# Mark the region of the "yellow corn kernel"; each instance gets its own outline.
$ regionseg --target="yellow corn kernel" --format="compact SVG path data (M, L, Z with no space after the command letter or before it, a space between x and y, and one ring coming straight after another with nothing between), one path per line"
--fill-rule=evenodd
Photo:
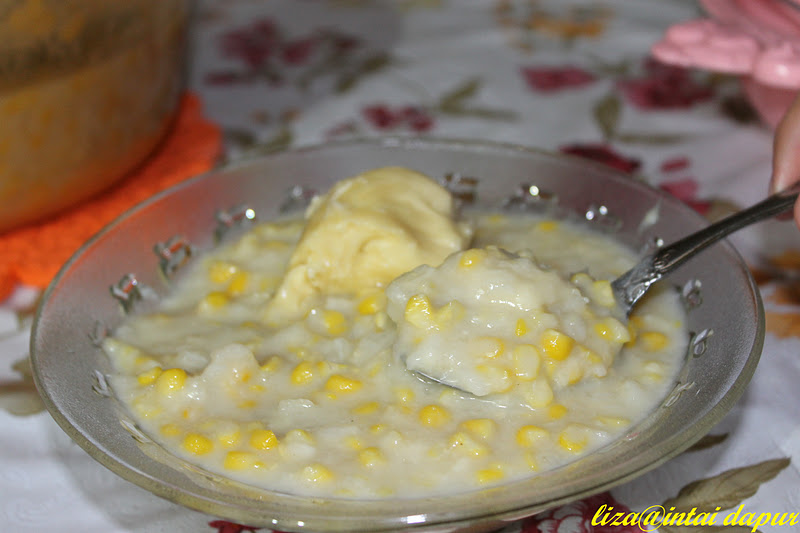
M466 455L475 456L480 456L484 455L489 451L486 446L476 441L466 432L461 431L454 434L449 441L449 446L455 450Z
M177 436L181 431L177 425L170 423L161 426L160 430L161 434L167 437L172 437Z
M452 300L440 308L435 313L435 323L438 328L442 329L457 321L462 320L465 314L464 306L456 300Z
M223 446L228 447L236 446L240 442L241 438L241 431L237 428L225 431L217 435L218 440Z
M384 368L384 363L380 359L376 359L372 364L368 366L367 371L367 376L371 378L375 378Z
M448 410L441 406L433 404L430 404L420 409L418 417L421 423L426 426L433 427L440 427L450 420L450 414Z
M388 315L384 312L379 312L375 314L375 319L374 321L376 330L380 332L381 331L385 330L387 325L389 324L389 320Z
M376 313L385 309L387 302L387 298L384 292L375 292L363 298L359 303L357 307L358 312L362 315L371 315Z
M290 375L290 382L296 385L302 385L311 381L315 376L314 366L308 361L302 361L293 369Z
M548 410L548 414L551 419L559 419L563 417L567 413L568 409L564 405L560 404L552 404Z
M598 321L594 324L593 328L596 334L605 340L622 343L624 343L630 340L630 335L626 326L616 319L610 317Z
M149 368L154 366L158 366L157 362L151 357L142 354L136 356L133 362L134 366L143 367L145 366Z
M597 280L592 283L593 300L599 305L610 308L615 307L617 302L614 296L611 284L608 280Z
M359 415L368 415L377 412L380 407L379 403L375 401L371 401L353 408L352 413Z
M347 369L349 366L341 363L333 363L327 360L317 361L317 370L321 373L325 375L330 374L334 370L340 370Z
M500 366L488 364L480 364L475 367L476 371L483 375L487 383L491 384L492 391L501 393L509 391L514 386L514 382L511 378L511 372L507 369Z
M536 446L540 442L549 437L549 432L543 428L533 425L525 425L520 427L516 434L516 442L522 447L527 448Z
M237 408L240 409L251 409L257 406L257 402L253 400L243 400L237 404Z
M249 441L249 444L254 448L261 450L268 450L278 446L278 439L273 431L265 429L257 429L252 431Z
M505 473L500 465L493 465L488 468L479 470L476 474L477 479L478 483L483 484L487 484L494 483L501 480L505 477Z
M560 362L553 359L545 358L542 362L547 375L552 380L555 374L555 373L560 367Z
M488 215L485 219L488 224L496 225L504 223L507 219L506 215L498 214L491 214L493 215Z
M537 376L540 363L540 352L535 346L528 344L522 344L514 347L512 351L512 360L515 375L518 379L528 381L535 379Z
M383 432L386 430L386 426L383 424L373 424L369 429L370 432L374 434L378 434Z
M268 251L279 251L286 250L289 246L289 244L283 241L279 240L269 240L261 244L263 250Z
M412 414L413 410L409 406L405 405L399 405L392 407L400 414L404 416L408 416Z
M249 278L249 274L246 272L236 272L233 276L226 290L226 295L228 296L235 297L244 294L248 284Z
M190 433L186 435L182 446L189 452L196 455L202 455L211 452L213 448L213 444L211 440L203 435L196 433Z
M385 458L382 452L377 447L369 447L359 451L359 460L364 467L371 468L379 465L385 462Z
M138 401L134 401L133 406L134 411L140 418L148 418L155 417L161 414L163 410L160 406L152 404L148 402Z
M422 294L418 294L411 297L407 302L404 314L404 319L411 324L419 328L427 328L431 324L432 312L432 308L431 303L427 296Z
M443 403L447 404L448 403L458 402L459 400L463 399L463 394L457 389L449 387L443 387L439 395L439 399Z
M137 376L137 380L140 385L145 386L149 385L154 382L162 373L162 368L157 366L141 373Z
M363 448L364 444L362 440L356 436L352 435L348 435L344 441L346 446L354 450L359 450Z
M229 281L233 275L238 271L237 267L231 263L223 261L213 261L209 267L209 280L217 284L223 284Z
M550 232L555 230L559 226L558 222L551 220L544 220L536 224L536 229L543 232Z
M524 453L525 462L531 471L539 471L539 462L537 456L535 452L529 452Z
M261 365L261 369L267 372L271 373L276 371L283 365L283 359L279 356L275 355L270 357Z
M589 284L591 284L593 280L586 272L579 272L574 274L570 278L570 282L574 285L579 286L577 287L582 288Z
M174 368L163 371L158 377L155 382L157 390L162 394L167 396L182 389L185 385L187 376L185 371L180 368Z
M474 267L483 261L488 255L487 251L483 249L469 249L462 253L458 263L459 267L466 269Z
M303 442L309 444L314 444L314 439L312 435L306 431L302 429L294 429L287 432L284 437L284 441Z
M646 372L645 376L651 380L656 382L660 380L663 376L663 372L664 368L660 362L654 361L650 361L645 363L642 368Z
M354 392L360 389L362 385L362 381L337 374L333 374L327 381L325 387L329 392L338 393L349 393Z
M486 418L479 419L473 419L467 420L461 423L460 427L468 432L485 440L492 438L496 432L497 424L493 420Z
M303 347L291 346L286 348L300 359L305 359L309 357L309 350ZM318 341L318 336L314 339Z
M668 346L669 340L667 336L661 332L651 331L644 331L639 334L639 340L644 348L646 350L652 352L663 350Z
M528 327L524 319L521 318L517 320L515 327L515 334L517 337L521 337L525 335L528 331Z
M234 369L234 376L238 381L242 383L246 383L252 378L252 374L249 370L239 371L238 369Z
M317 483L324 483L329 482L334 479L334 475L332 471L322 464L314 463L303 468L302 473L303 478L310 482Z
M628 419L623 417L605 416L600 416L596 417L597 422L605 426L616 427L624 427L630 425L631 421Z
M348 323L343 313L333 310L324 310L322 313L322 320L326 331L329 335L340 336L346 332L348 328Z
M630 339L627 344L631 345L636 342L638 335L638 329L629 321L627 325L627 329L629 334Z
M505 344L502 339L495 337L482 337L477 339L476 340L476 351L481 355L488 358L495 358L501 356L505 351Z
M112 337L107 337L102 344L104 350L112 356L115 368L117 367L126 373L131 373L137 370L136 366L142 361L142 357L146 357L138 348L126 343Z
M568 373L566 377L567 381L567 384L571 385L576 383L580 381L584 376L584 370L581 366L577 365L572 365L567 369Z
M527 389L523 389L523 396L530 407L535 408L545 407L551 403L554 397L551 386L547 380L543 378L537 378Z
M200 303L199 307L200 311L207 311L222 308L229 302L228 296L223 292L215 291L208 294Z
M264 463L260 461L257 455L251 452L235 451L229 451L226 455L223 464L224 468L231 470L241 470L259 468L263 467Z
M415 396L414 391L408 388L399 388L394 391L396 397L399 402L404 403L408 403L414 400Z
M584 437L576 437L567 433L567 431L565 431L560 434L558 441L559 445L566 450L573 453L580 453L586 446L589 440Z
M629 334L631 338L631 343L637 339L639 332L644 326L644 322L642 317L634 315L630 316L628 320L627 327Z
M553 329L547 329L543 334L541 340L542 349L546 356L553 360L561 361L568 357L574 345L574 340L566 334Z
M603 358L595 352L588 349L586 349L585 354L586 359L589 363L594 364L604 364Z

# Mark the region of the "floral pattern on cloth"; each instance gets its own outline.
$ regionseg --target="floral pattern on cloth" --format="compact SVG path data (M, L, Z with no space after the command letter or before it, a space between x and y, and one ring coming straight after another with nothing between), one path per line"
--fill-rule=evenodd
M554 41L568 48L580 39L596 39L602 37L606 31L607 24L613 15L613 11L606 6L590 3L567 5L550 2L540 2L536 0L495 0L493 9L496 24L505 30L509 45L523 52L530 53L536 50L537 45Z
M451 90L446 91L438 98L432 102L420 102L396 106L384 102L368 104L360 109L360 118L348 119L328 130L326 135L328 139L347 137L356 137L364 134L366 129L370 133L399 133L424 134L435 130L438 118L454 118L463 117L489 121L511 121L517 118L516 112L509 110L476 106L471 102L480 92L483 82L480 78L472 78L464 81Z
M258 527L242 525L237 523L224 520L214 520L208 523L208 525L211 529L216 529L216 533L254 533L258 531L262 531L262 529ZM282 532L275 530L271 530L275 533L282 533Z
M769 258L766 264L762 267L753 269L753 274L767 305L766 316L766 322L767 330L781 339L800 339L800 250L789 249Z
M390 135L464 137L531 145L597 161L667 191L712 221L762 196L769 171L770 132L754 121L756 115L733 79L660 64L647 51L669 25L696 15L692 2L604 0L494 0L488 3L447 0L399 0L387 4L366 0L332 0L328 2L204 0L198 3L197 48L189 84L202 98L207 116L223 127L229 160L332 140ZM799 484L800 428L792 411L800 399L793 384L800 379L795 357L800 350L800 240L793 234L775 246L746 257L765 300L767 333L765 352L753 382L731 414L689 450L642 477L610 490L507 526L502 533L625 533L642 530L629 524L591 523L604 504L620 512L639 513L652 504L679 512L720 509L718 523L741 507L744 523L719 527L663 524L660 533L742 533L753 530L757 513L790 511L795 502L787 493ZM0 472L0 489L11 487L0 501L0 528L28 533L76 527L81 531L145 531L157 515L175 517L163 530L219 533L270 532L145 498L137 488L101 476L73 473L59 484L53 482L75 446L46 449L38 456L24 454L49 440L59 428L28 429L47 420L33 386L22 334L31 324L30 309L6 306L0 309L0 353L7 368L0 378L0 414L7 423L0 445L10 459L26 466L47 465L44 485L64 488L58 495L34 493L37 481L11 464ZM108 501L109 486L130 498L131 508L144 509L134 521ZM788 526L757 526L762 533L794 531ZM27 429L30 441L16 444ZM92 484L102 487L92 499ZM11 294L13 287L0 288L0 293Z
M641 529L635 525L593 525L600 522L595 516L608 509L626 514L630 513L631 509L614 499L608 491L540 514L523 521L521 527L521 533L641 533Z
M271 85L290 83L302 90L307 90L317 77L335 74L337 90L345 90L358 75L379 70L388 60L384 54L367 50L357 37L344 31L328 28L314 28L309 34L289 38L282 27L274 18L264 17L225 32L219 37L219 46L222 56L240 65L223 70L215 70L205 73L205 81L212 85L227 85L263 81Z

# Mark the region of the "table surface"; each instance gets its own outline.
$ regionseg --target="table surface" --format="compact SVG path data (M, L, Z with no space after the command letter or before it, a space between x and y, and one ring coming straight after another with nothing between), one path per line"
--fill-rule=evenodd
M361 0L306 1L207 0L198 7L189 86L203 98L207 116L224 128L227 158L234 159L336 139L390 135L424 135L510 142L598 158L674 194L711 219L755 202L765 194L770 170L771 132L758 121L732 79L655 65L647 54L669 25L701 15L694 1L658 0L588 2L553 0L396 0L390 3ZM717 523L736 510L742 519L800 511L800 424L797 414L800 391L800 233L790 223L768 222L737 234L733 240L754 271L765 301L768 331L760 365L744 396L701 444L651 472L594 500L572 504L509 530L573 533L593 531L589 523L600 501L636 510L663 503L692 482L708 511L723 505ZM0 532L239 531L234 526L159 499L108 472L68 439L36 401L26 363L31 312L38 291L23 286L0 308ZM762 525L761 532L800 531L799 525ZM605 526L603 533L638 531L634 526ZM713 529L663 528L663 532L686 533ZM752 525L724 531L750 531Z

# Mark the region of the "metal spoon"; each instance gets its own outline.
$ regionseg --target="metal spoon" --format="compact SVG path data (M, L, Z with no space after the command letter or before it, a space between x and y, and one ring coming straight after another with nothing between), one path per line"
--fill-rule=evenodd
M752 206L727 217L671 244L660 248L655 252L645 257L636 265L611 283L614 295L621 309L627 317L637 302L653 284L674 270L696 254L737 230L752 224L787 211L792 208L800 192L800 181L793 186L781 192L772 195Z
M674 270L696 254L735 231L751 224L779 214L791 209L800 192L800 182L783 192L777 193L754 205L730 216L658 250L642 259L638 264L611 283L613 292L621 310L627 317L637 302L653 284ZM443 376L433 376L418 369L412 369L415 375L427 383L435 383L447 386L468 394L474 393L464 388L462 383L451 382Z

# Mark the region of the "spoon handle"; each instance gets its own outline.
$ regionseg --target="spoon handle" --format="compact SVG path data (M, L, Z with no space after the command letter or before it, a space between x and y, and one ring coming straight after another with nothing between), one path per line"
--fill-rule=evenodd
M672 271L699 252L737 230L754 223L779 214L790 209L796 201L800 192L800 181L788 189L775 194L748 208L727 217L671 244L663 247L643 260L633 268L612 282L612 289L616 299L625 314L629 314L634 304L641 298L651 285Z
M709 226L660 249L654 255L654 270L660 277L669 273L702 250L741 228L787 211L793 206L800 192L800 181L788 189L770 196L758 203L750 207L733 214Z

